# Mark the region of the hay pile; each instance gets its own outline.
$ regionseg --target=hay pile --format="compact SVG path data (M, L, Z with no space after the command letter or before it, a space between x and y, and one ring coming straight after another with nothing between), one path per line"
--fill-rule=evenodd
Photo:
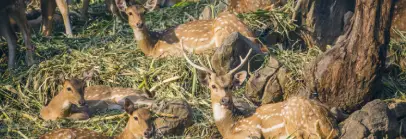
M53 122L45 122L39 118L39 111L57 92L61 87L61 81L65 78L81 78L84 72L94 72L94 76L88 85L102 85L137 88L156 88L156 99L169 98L178 98L187 100L193 109L194 115L193 119L195 124L186 130L184 136L179 138L189 137L198 138L210 137L217 132L212 116L210 104L209 90L198 83L195 70L189 66L183 58L171 58L156 60L145 57L140 50L136 48L136 43L133 39L132 31L127 24L116 21L104 11L104 6L101 1L93 1L90 14L98 15L87 21L83 21L73 18L73 26L74 38L67 38L61 34L64 30L63 25L56 25L52 39L42 37L37 31L33 33L33 42L36 47L36 59L41 62L31 67L24 67L24 49L20 47L17 59L20 68L13 71L6 71L6 56L7 48L4 41L0 42L0 89L0 136L7 138L35 138L53 129L64 127L74 127L87 128L108 135L118 135L126 124L127 118L103 119L106 117L119 114L116 110L92 118L92 121L78 122L66 120L60 120ZM190 15L197 19L200 12L207 3L188 3L184 2L173 7L151 12L146 15L146 24L152 30L157 31L190 21ZM291 24L289 16L292 6L288 5L272 12L260 11L253 13L238 16L253 29L261 33L267 28L271 28L270 32L277 32L284 34L297 28ZM308 51L302 52L278 49L281 47L275 46L271 50L276 57L286 66L290 73L291 85L296 85L303 78L303 67L322 52L315 47ZM404 93L406 89L400 90L395 88L400 84L404 87L406 82L406 75L403 68L403 76L393 76L396 80L388 80L391 90L387 91ZM243 87L235 94L242 98ZM207 61L207 56L200 56L200 61ZM163 81L175 78L179 79L167 83Z

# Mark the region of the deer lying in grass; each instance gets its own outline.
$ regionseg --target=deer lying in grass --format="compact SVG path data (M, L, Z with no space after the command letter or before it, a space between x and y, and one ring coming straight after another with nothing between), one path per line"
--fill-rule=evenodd
M122 110L124 105L125 98L127 98L135 103L139 104L143 104L152 105L154 101L148 98L152 97L147 94L140 91L129 88L113 88L105 86L97 86L85 87L85 83L83 80L73 79L64 82L64 86L61 92L53 98L49 104L41 110L40 114L43 119L48 120L55 120L59 118L67 118L71 119L80 120L88 119L90 115L94 114L98 111L103 111L111 109L117 109ZM75 107L75 105L79 105L82 107Z
M255 42L255 39L253 35L245 24L240 21L235 15L227 12L220 13L216 19L210 20L202 20L192 21L164 31L161 33L156 33L150 32L144 24L144 16L145 8L138 5L127 6L126 0L116 0L116 4L120 10L125 12L128 16L129 21L128 22L134 33L134 37L138 44L138 46L145 55L153 57L181 56L181 51L179 43L182 40L187 51L198 54L211 52L209 50L220 47L224 39L234 32L238 32Z
M225 138L242 138L253 137L270 139L271 138L286 138L290 136L296 136L300 138L313 138L317 137L322 138L336 138L338 133L335 122L330 114L328 109L323 106L319 103L306 99L296 97L280 103L270 104L264 105L257 108L255 113L249 117L238 120L233 115L234 106L232 103L233 96L231 90L232 87L236 85L241 85L246 78L247 72L243 71L233 74L237 71L245 64L251 52L252 48L243 60L240 56L240 65L230 71L224 75L218 75L210 69L195 64L183 53L184 56L188 63L197 69L203 71L201 83L210 88L213 113L215 123L221 135Z
M87 105L88 103L90 113L93 114L97 111L104 111L110 109L115 109L122 110L124 105L125 100L126 98L137 104L143 104L151 106L154 102L155 101L151 99L149 99L153 97L151 93L148 91L141 91L130 88L112 87L98 85L94 86L86 87L85 92L84 98L85 98Z
M125 98L125 110L128 114L129 118L126 126L123 132L119 135L113 138L120 139L151 138L154 134L154 128L152 122L152 115L149 109L143 108L138 108L133 104L131 100ZM68 138L84 138L105 139L103 138L109 139L110 137L104 135L91 130L85 129L71 128L66 129L58 129L44 135L39 138L41 139L45 139Z
M15 62L17 43L17 37L10 24L10 22L9 18L13 19L15 21L23 35L23 39L25 43L26 49L27 47L26 54L26 62L29 66L33 64L34 62L33 55L34 51L34 47L31 42L30 28L29 27L27 22L26 13L25 15L26 6L24 2L24 0L1 0L0 5L0 36L3 36L6 40L8 44L8 68L14 68L15 66Z
M86 110L86 108L83 109L86 103L84 97L84 92L85 82L81 80L75 79L70 79L72 80L68 80L64 81L63 89L53 98L52 99L48 105L42 108L40 112L40 116L45 120L56 120L59 118L66 118L80 120L84 120L89 118L89 116ZM81 109L74 109L75 105L80 105L79 108Z

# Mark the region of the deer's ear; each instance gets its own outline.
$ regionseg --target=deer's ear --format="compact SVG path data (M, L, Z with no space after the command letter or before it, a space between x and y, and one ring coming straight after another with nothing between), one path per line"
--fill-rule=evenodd
M132 113L135 109L133 102L129 99L127 98L125 98L124 108L127 113L131 115Z
M126 7L127 9L127 4L126 0L115 0L116 5L119 10L123 12L125 12Z
M197 75L198 73L198 79L201 84L205 86L208 86L208 83L210 79L210 74L205 72L199 72L198 70Z
M237 73L234 75L233 84L233 86L241 86L242 84L245 80L247 76L247 72L245 71L241 71Z

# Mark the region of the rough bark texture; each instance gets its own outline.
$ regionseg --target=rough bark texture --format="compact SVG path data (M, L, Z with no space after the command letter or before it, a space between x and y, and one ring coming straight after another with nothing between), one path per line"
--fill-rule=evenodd
M342 108L347 111L353 111L359 108L371 99L374 92L378 91L379 85L377 81L380 79L380 72L384 64L387 46L389 41L389 32L391 20L391 15L393 4L391 0L357 0L355 11L348 30L339 38L333 48L326 52L312 63L308 68L306 81L309 92L306 93L318 92L321 101L331 106Z
M303 25L306 32L306 38L315 45L319 46L320 48L325 49L325 46L333 44L339 36L343 33L345 25L345 17L346 13L351 13L354 8L354 0L298 0L293 17L299 25Z

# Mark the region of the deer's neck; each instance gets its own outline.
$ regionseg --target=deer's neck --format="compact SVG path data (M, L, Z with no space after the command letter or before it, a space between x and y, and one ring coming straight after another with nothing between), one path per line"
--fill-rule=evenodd
M65 116L69 115L71 107L72 104L60 93L54 97L50 102L46 108L51 110L56 113L63 115L61 116Z
M220 100L217 100L212 98L212 103L213 115L215 122L216 125L220 133L223 137L227 136L228 132L231 131L232 128L237 120L235 118L233 114L232 110L229 109L225 107L220 104Z
M137 138L141 139L143 138L142 136L138 135L132 133L129 129L130 128L128 124L127 124L125 128L122 133L120 133L117 137L116 135L115 139L139 139Z
M134 33L134 37L138 44L138 46L145 55L151 55L153 54L154 46L156 42L157 41L154 41L150 35L150 34L147 28L145 27L141 29L135 28L133 28Z

